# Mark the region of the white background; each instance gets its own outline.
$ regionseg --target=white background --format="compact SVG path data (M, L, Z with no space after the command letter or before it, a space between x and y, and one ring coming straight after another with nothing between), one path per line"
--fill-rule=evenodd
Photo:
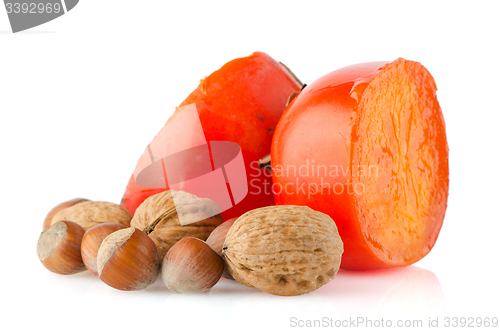
M499 146L500 9L497 2L360 2L272 1L228 2L82 0L71 12L58 19L23 33L11 34L6 12L0 7L0 61L1 223L1 300L5 305L0 314L2 324L15 323L13 329L89 330L171 330L175 328L244 329L291 329L291 318L304 319L367 317L376 320L408 316L428 323L429 317L471 317L500 317L499 262L500 205ZM36 244L45 214L57 203L76 197L119 202L139 156L176 107L202 79L231 59L248 55L260 50L287 64L306 84L333 70L353 63L404 58L421 62L434 75L438 88L438 96L446 121L450 155L450 186L449 205L441 234L431 254L410 268L372 272L340 272L334 280L316 292L298 297L275 297L228 281L220 282L208 293L180 295L167 291L160 280L143 292L120 292L106 286L88 272L70 276L58 276L44 269L36 256Z

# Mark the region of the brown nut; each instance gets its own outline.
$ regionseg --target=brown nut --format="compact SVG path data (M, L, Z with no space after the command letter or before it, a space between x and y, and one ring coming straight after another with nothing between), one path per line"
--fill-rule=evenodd
M247 286L262 290L272 294L285 296L305 294L315 290L332 280L340 267L343 244L334 221L327 215L302 206L270 206L249 211L237 219L228 232L223 248L223 253L227 263L229 271L235 280Z
M185 237L194 237L202 240L206 240L210 234L216 227L222 223L222 218L219 207L215 202L209 199L199 198L192 194L181 191L168 190L149 197L138 207L131 222L131 225L145 232L157 245L161 260L170 248L178 241Z
M94 201L84 201L59 211L52 219L52 224L62 220L69 220L79 224L81 226L86 230L96 225L103 223L119 223L128 227L132 218L132 216L128 210L121 206L110 202Z
M228 231L237 218L236 217L228 220L224 222L215 229L211 233L207 239L206 242L219 256L223 256L222 252L222 248Z
M206 243L199 239L187 237L178 241L167 253L163 261L161 276L168 289L177 293L194 292L199 292L207 290L211 288L217 283L221 276L223 271L223 259L211 249Z
M56 206L50 210L45 219L43 225L43 230L47 229L51 226L53 217L60 211L64 209L72 206L76 204L84 201L88 201L87 199L79 198L74 198L76 199L69 200L61 203Z
M128 227L114 232L106 237L102 242L97 255L97 268L98 274L101 280L108 285L116 289L125 291L134 290L140 290L145 288L156 281L159 272L160 262L156 246L152 240L143 232L132 227Z
M86 270L85 266L82 260L80 250L82 238L85 232L83 228L74 222L66 221L62 221L53 225L46 230L42 232L39 238L37 246L37 253L40 260L47 269L55 273L66 275L77 273Z
M97 267L97 255L101 244L104 239L110 234L118 230L126 228L127 227L123 225L118 223L104 223L95 226L86 231L82 239L81 248L81 253L83 262L88 270L94 275L98 276Z
M237 218L236 217L230 219L226 221L220 225L214 230L212 232L206 241L207 245L215 251L219 256L223 257L222 248L228 231ZM227 264L224 259L224 270L222 276L227 279L232 280L234 279L230 274L227 267Z

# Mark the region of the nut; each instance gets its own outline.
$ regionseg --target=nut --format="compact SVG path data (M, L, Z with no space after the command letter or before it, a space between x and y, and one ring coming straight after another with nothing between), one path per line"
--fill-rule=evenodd
M160 262L157 249L153 241L143 232L132 227L128 227L114 232L107 236L102 242L97 255L97 271L101 280L108 285L116 289L126 291L143 289L156 281L159 272Z
M223 256L222 252L222 248L228 231L237 218L232 218L218 226L215 230L213 230L207 239L205 243L211 247L219 256Z
M206 244L220 256L223 257L222 248L228 231L237 218L231 218L220 225L214 230L212 232L206 241ZM233 280L234 279L230 274L227 267L227 264L224 259L224 270L222 276L227 279Z
M88 201L87 199L79 198L74 198L76 199L69 200L61 203L56 206L51 210L50 210L45 219L43 225L43 230L47 229L51 226L53 217L60 211L64 209L72 206L76 204L84 201Z
M97 267L97 257L98 251L103 240L110 234L118 230L126 228L127 227L123 225L118 223L104 223L95 226L86 231L82 239L81 248L81 253L83 262L88 270L95 275L98 276Z
M285 296L305 294L315 290L333 279L339 268L343 251L343 244L334 221L327 215L302 206L270 206L249 211L237 219L228 232L223 248L223 252L229 271L235 280L247 286L262 290L272 294Z
M55 273L65 275L77 273L86 270L81 255L80 250L82 238L85 232L83 228L74 222L66 221L62 221L53 225L46 230L42 232L39 238L37 246L37 253L40 260L47 269Z
M178 293L191 292L198 292L207 290L211 288L217 283L221 276L223 271L223 259L217 254L204 242L197 238L186 237L178 241L167 253L163 261L161 276L168 289Z
M199 198L187 192L168 190L147 198L137 209L131 222L131 225L143 231L156 243L161 260L167 252L176 242L185 237L194 237L202 240L206 240L210 234L216 227L222 223L222 218L219 207L215 202L209 199Z
M86 230L87 230L93 226L103 223L119 223L128 227L132 218L130 212L123 207L114 203L97 201L98 202L90 201L84 201L59 211L52 219L52 224L62 220L69 220L79 224L81 226Z

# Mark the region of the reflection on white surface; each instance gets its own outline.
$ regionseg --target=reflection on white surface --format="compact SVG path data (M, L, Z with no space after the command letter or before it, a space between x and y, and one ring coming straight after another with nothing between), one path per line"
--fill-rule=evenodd
M234 281L222 280L208 292L189 294L179 294L168 291L160 278L144 291L132 292L118 291L107 286L90 274L84 273L78 278L85 278L89 281L75 280L82 285L78 291L85 292L85 297L93 301L97 298L114 301L147 300L148 305L159 305L167 307L202 309L207 313L217 313L222 307L231 311L251 310L259 313L261 317L279 314L290 316L297 314L308 316L326 314L330 317L361 316L405 316L418 317L439 316L445 314L445 299L439 280L431 271L412 266L412 267L370 271L349 271L341 270L331 282L312 293L295 297L280 297L246 287ZM70 283L75 284L74 278Z
M326 298L333 304L342 315L387 316L422 316L420 317L443 315L445 311L445 298L439 280L431 271L412 266L411 267L370 271L350 271L340 270L335 279L315 292L319 296Z
M288 318L295 316L303 316L310 317L327 316L333 318L349 316L422 317L437 316L445 314L445 300L439 280L431 271L415 267L403 268L362 272L340 270L336 278L326 285L313 293L295 297L285 297L275 296L246 287L233 281L221 281L208 294L204 293L188 295L171 293L164 301L164 307L189 307L193 309L199 308L216 314L223 306L223 310L236 313L244 311L251 311L258 314L259 318L272 319L281 316Z
M278 316L290 317L298 314L298 313L307 315L316 314L320 311L326 312L329 315L337 315L336 309L327 298L319 296L313 293L305 295L289 297L272 295L262 291L249 288L242 288L242 286L234 281L227 281L223 283L226 288L221 287L212 289L210 294L219 296L222 293L228 293L229 289L231 292L230 296L232 302L230 309L235 312L248 310L256 312L265 319L272 319Z
M279 329L290 327L293 318L301 320L339 320L347 317L388 318L406 317L426 321L429 317L443 315L445 311L445 301L442 289L438 279L431 271L415 267L365 272L340 271L334 280L313 293L294 297L284 297L271 295L267 293L246 287L234 281L221 281L207 293L189 294L191 295L170 293L163 302L161 311L177 310L202 311L206 319L223 313L234 321L245 320L239 328L253 330L262 328L264 324L270 328Z
M222 280L208 292L185 294L173 293L166 288L161 279L143 291L124 292L113 289L88 272L70 276L63 276L52 274L41 269L44 276L36 278L39 294L30 300L30 311L36 311L42 316L56 309L63 315L71 316L72 312L92 308L93 318L105 327L132 329L157 328L158 319L168 320L168 325L172 328L190 325L213 325L222 314L226 323L237 326L239 330L273 329L278 330L291 328L291 319L308 320L320 320L324 318L338 320L349 317L382 318L406 317L427 322L428 318L445 314L445 301L439 280L431 271L415 267L362 272L340 270L335 279L313 293L292 297L275 296L264 292L246 287L234 281ZM46 305L49 297L51 304ZM119 319L109 317L117 315Z

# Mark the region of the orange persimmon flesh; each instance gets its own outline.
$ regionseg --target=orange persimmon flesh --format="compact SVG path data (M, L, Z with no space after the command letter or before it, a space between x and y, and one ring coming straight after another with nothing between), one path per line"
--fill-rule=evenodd
M291 103L278 123L274 138L271 156L273 168L298 167L313 162L316 168L336 166L348 169L345 174L331 177L316 173L298 179L290 172L273 173L273 183L282 187L288 184L288 190L274 191L277 204L292 204L305 205L328 214L335 220L345 247L341 268L360 270L406 266L414 263L427 255L435 243L442 225L446 209L448 192L448 149L443 116L436 96L436 85L431 75L420 63L399 59L390 63L371 63L347 67L328 74L304 89ZM317 185L313 193L299 194L289 187L302 183L309 187ZM326 190L329 185L345 190ZM307 124L306 118L315 123L315 128Z

